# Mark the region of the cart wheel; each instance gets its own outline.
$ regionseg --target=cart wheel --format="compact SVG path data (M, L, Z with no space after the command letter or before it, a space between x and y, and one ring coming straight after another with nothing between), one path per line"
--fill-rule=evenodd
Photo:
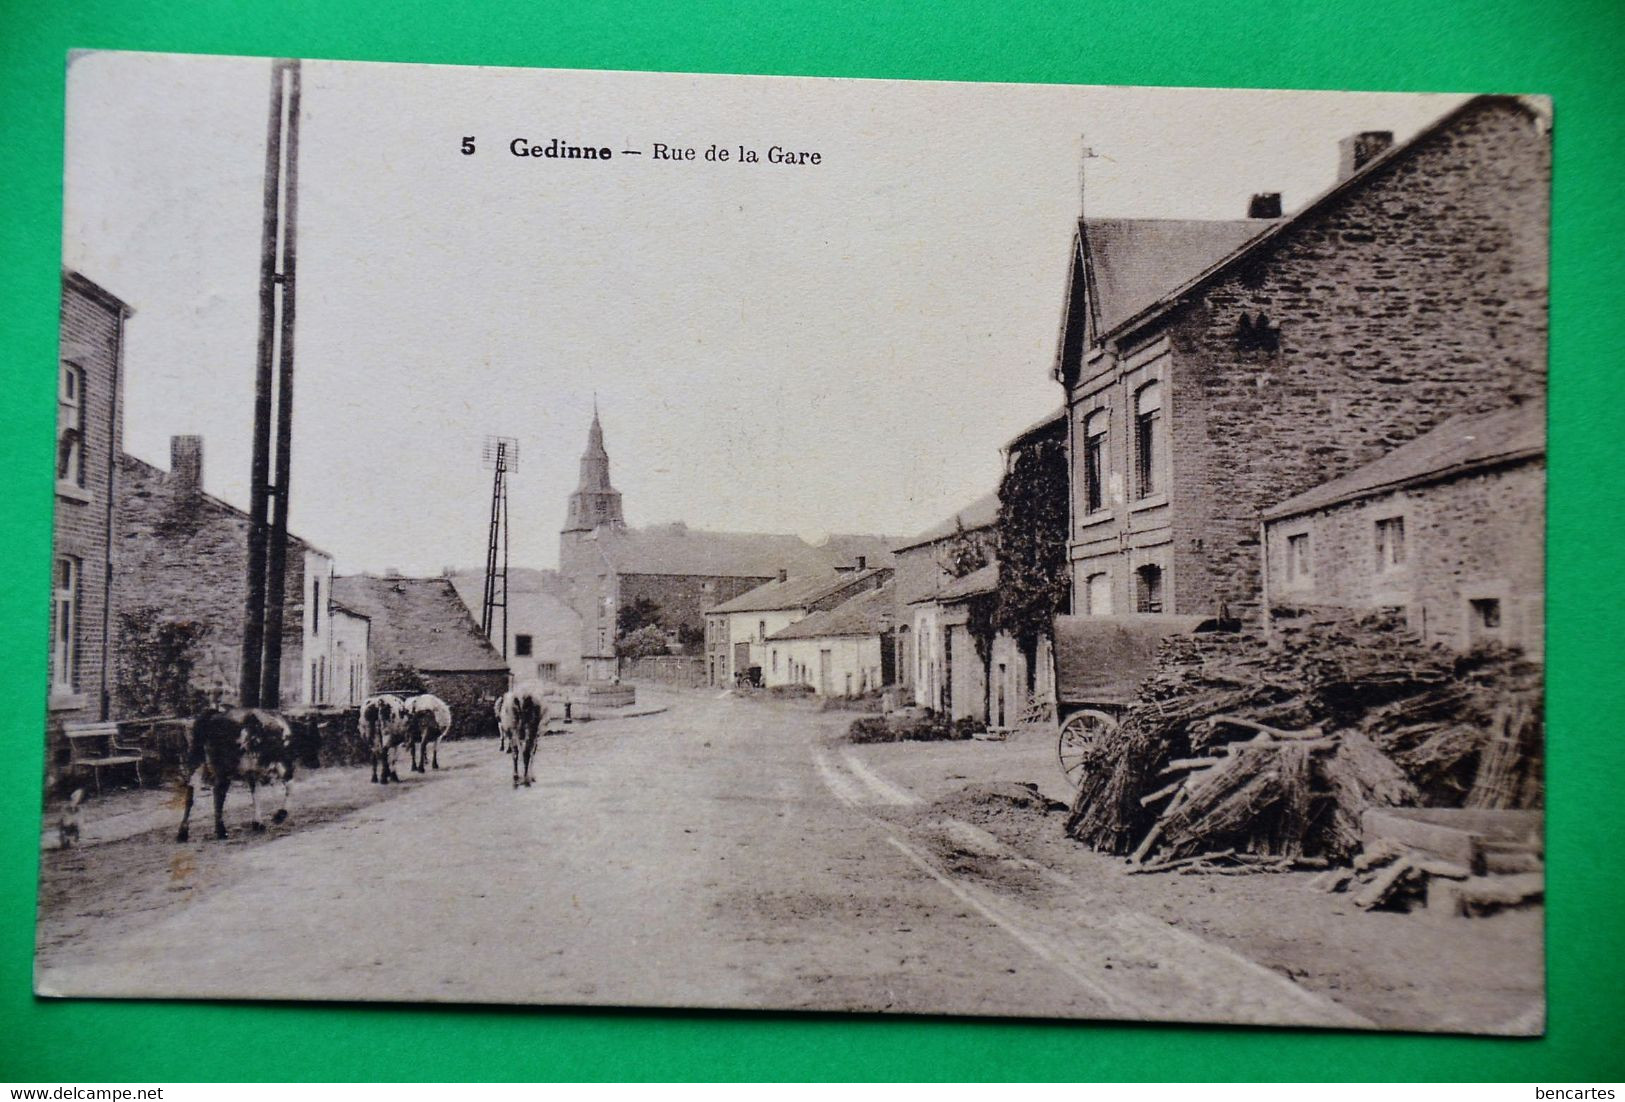
M1082 710L1068 717L1061 728L1058 745L1058 754L1062 772L1075 789L1081 785L1085 757L1100 735L1107 733L1117 726L1116 720L1102 712L1094 710Z

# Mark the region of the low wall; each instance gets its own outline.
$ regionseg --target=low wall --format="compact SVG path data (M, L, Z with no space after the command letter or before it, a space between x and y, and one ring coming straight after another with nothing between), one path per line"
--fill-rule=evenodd
M624 681L664 684L685 687L702 687L706 682L705 659L701 656L654 656L623 660L621 676Z

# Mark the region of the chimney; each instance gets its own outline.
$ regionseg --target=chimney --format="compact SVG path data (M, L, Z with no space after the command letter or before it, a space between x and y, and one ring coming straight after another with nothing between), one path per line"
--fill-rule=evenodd
M1364 131L1344 138L1339 143L1339 157L1338 182L1348 179L1375 158L1393 145L1393 131Z
M856 558L856 568L860 573L866 569L866 556L862 555L858 555Z
M201 493L203 484L203 437L196 435L175 435L171 439L170 479L178 496L190 497Z
M1258 193L1251 196L1248 207L1247 218L1252 219L1279 219L1282 215L1281 193Z
M787 581L788 574L787 569L780 568L777 573L777 580L779 583L783 583Z

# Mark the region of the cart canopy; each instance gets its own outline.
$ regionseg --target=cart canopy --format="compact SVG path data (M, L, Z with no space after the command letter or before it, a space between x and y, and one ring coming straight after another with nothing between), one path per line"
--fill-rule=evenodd
M1133 701L1138 684L1152 671L1160 642L1170 635L1223 629L1225 622L1211 617L1165 614L1138 614L1111 616L1056 616L1053 635L1057 699L1061 705L1125 705Z

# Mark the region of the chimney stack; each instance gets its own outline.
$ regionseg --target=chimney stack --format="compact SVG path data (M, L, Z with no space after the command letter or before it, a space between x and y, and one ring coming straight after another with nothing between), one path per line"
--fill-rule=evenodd
M1363 131L1345 138L1339 141L1339 157L1338 182L1346 180L1393 145L1394 136L1392 131Z
M170 478L178 495L189 497L201 493L203 485L203 438L198 435L176 435L171 438Z
M1278 219L1282 217L1281 193L1259 193L1252 195L1249 203L1247 215L1248 219Z
M856 558L856 568L860 573L866 569L866 556L862 555L858 555Z
M783 583L787 581L788 575L787 569L780 568L777 573L777 579L779 583Z

